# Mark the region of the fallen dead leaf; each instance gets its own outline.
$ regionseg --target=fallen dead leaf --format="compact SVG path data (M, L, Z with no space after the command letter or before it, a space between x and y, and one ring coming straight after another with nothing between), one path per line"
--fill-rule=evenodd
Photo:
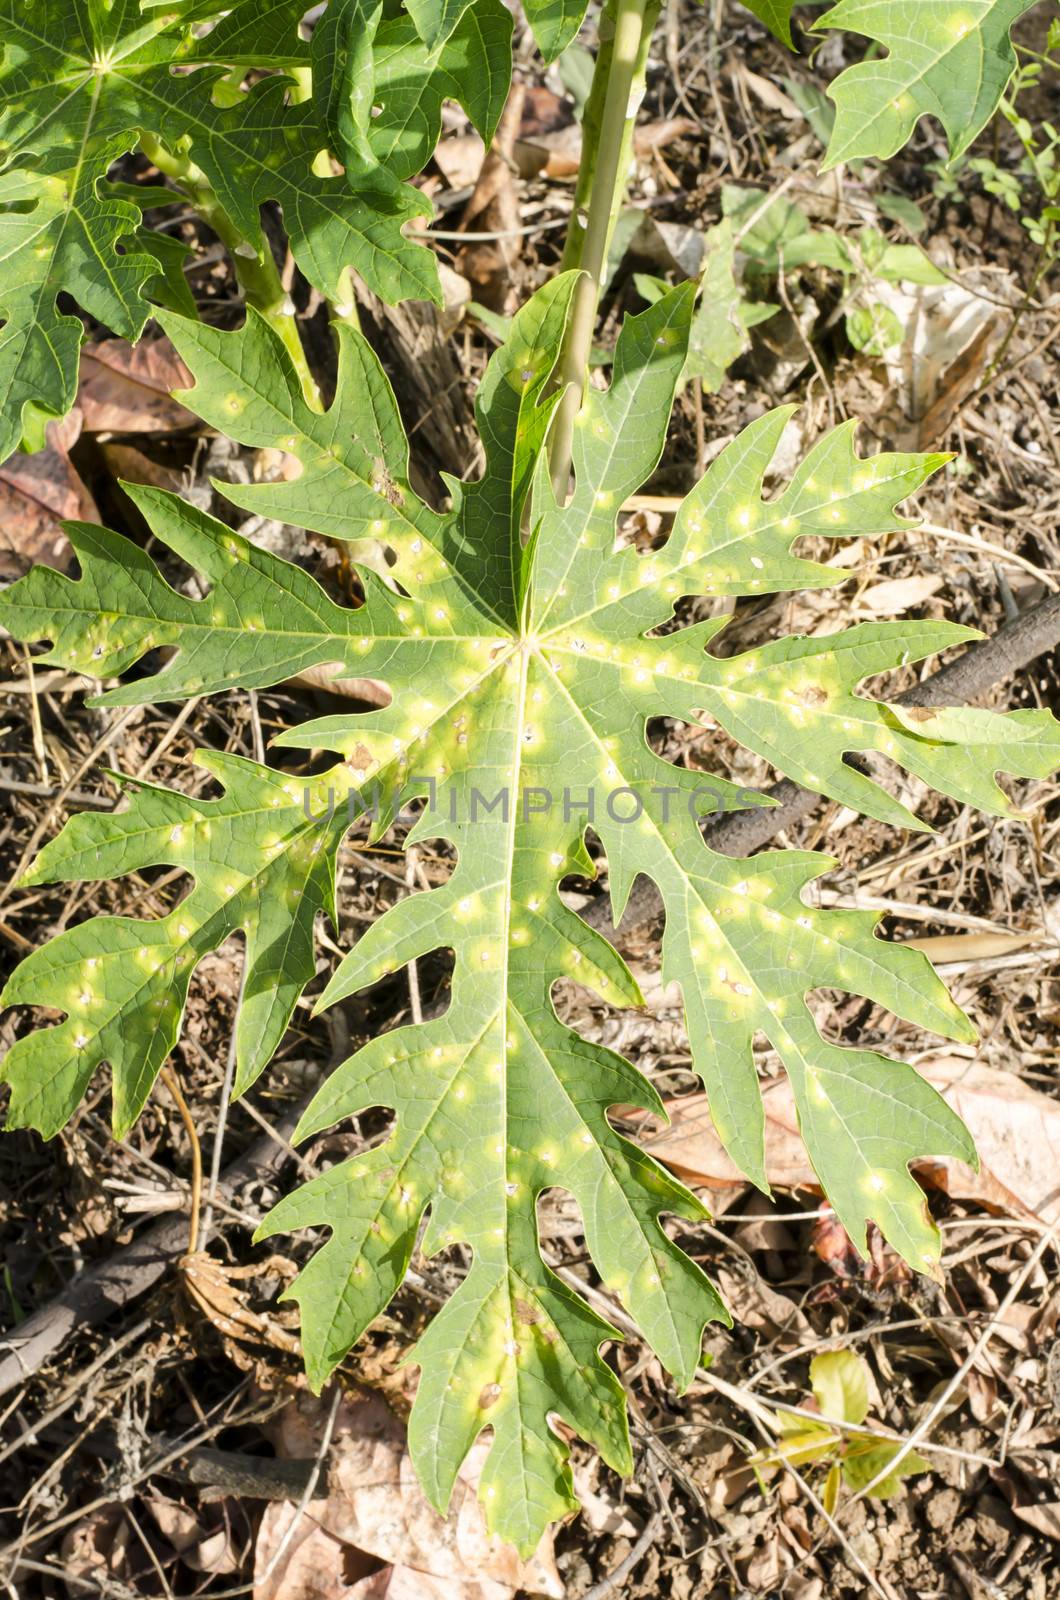
M581 156L582 131L579 123L572 124L536 134L523 133L513 146L513 157L523 178L528 179L541 174L550 178L572 177L578 173ZM680 137L697 131L697 125L685 116L660 120L638 126L634 138L634 154L639 161L646 161Z
M434 160L451 188L455 190L474 187L482 168L486 153L486 147L480 135L476 131L450 136L440 141L434 152Z
M120 432L153 433L177 431L194 425L198 419L171 398L170 390L191 386L191 375L167 337L162 337L132 345L121 339L104 340L87 346L82 350L78 399L86 432Z
M204 1520L180 1503L155 1492L147 1503L153 1519L161 1532L185 1564L195 1571L212 1575L232 1574L240 1569L241 1561L230 1528L221 1516L219 1506L204 1507Z
M924 951L935 965L962 963L990 959L1013 954L1031 945L1046 942L1042 935L1031 932L1013 933L972 932L959 934L925 936L904 941L908 946Z
M70 460L69 452L81 432L81 414L75 407L65 419L48 424L46 449L30 454L16 453L0 466L0 578L13 580L23 575L34 563L43 563L66 572L73 554L60 524L63 519L96 521L98 514L94 501Z
M924 603L941 588L946 580L940 574L925 574L910 577L888 580L865 589L857 598L857 608L874 616L892 618Z
M1049 1224L1060 1216L1060 1103L1024 1083L1018 1076L957 1057L947 1056L918 1064L922 1076L938 1090L969 1127L982 1163L978 1173L957 1160L928 1160L915 1165L919 1176L954 1197L974 1201L997 1211L1036 1218ZM667 1103L671 1124L644 1138L645 1148L688 1181L712 1189L730 1189L742 1176L723 1148L710 1118L706 1094L695 1094ZM786 1077L762 1086L766 1120L766 1172L772 1187L820 1189L798 1129L793 1095Z
M1001 317L995 301L1000 286L993 284L990 300L956 282L929 285L893 284L880 280L872 285L877 302L891 312L902 331L901 344L886 353L884 361L900 415L890 418L886 433L897 448L924 449L936 446L943 438L958 407L976 385L1000 330Z
M131 443L117 440L107 440L99 447L109 470L115 479L137 485L145 485L160 488L178 493L185 484L184 474L173 466L154 460Z
M1055 1501L1022 1506L1013 1505L1011 1509L1016 1517L1034 1530L1051 1538L1060 1540L1060 1503Z
M105 1590L108 1580L123 1580L129 1577L132 1531L122 1508L114 1505L105 1505L88 1514L67 1531L62 1540L61 1553L67 1591L71 1596L84 1594L86 1584Z
M524 1588L560 1600L564 1592L547 1534L532 1560L522 1562L511 1547L488 1535L476 1488L489 1444L476 1444L458 1477L446 1519L431 1508L412 1470L403 1424L378 1396L365 1392L344 1397L336 1415L325 1495L310 1502L289 1547L268 1579L265 1575L295 1510L287 1503L271 1504L265 1511L256 1547L254 1600L389 1600L509 1600ZM273 1444L280 1456L315 1457L327 1412L320 1399L301 1393L283 1410L273 1431ZM385 1570L364 1569L364 1557L384 1564Z

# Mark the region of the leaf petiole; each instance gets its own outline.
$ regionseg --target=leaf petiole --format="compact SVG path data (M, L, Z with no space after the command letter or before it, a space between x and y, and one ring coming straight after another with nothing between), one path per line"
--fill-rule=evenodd
M557 383L564 390L553 421L549 457L552 485L559 499L566 499L571 465L574 420L582 404L609 244L625 191L636 118L644 92L647 52L662 0L610 0L601 20L602 38L585 115L582 162L563 266L581 268L582 275L574 291L571 313L557 369ZM603 33L608 23L613 24L609 38Z
M217 235L230 252L235 272L249 305L253 305L279 335L294 365L307 404L317 411L323 410L318 386L310 368L298 331L290 298L284 287L267 242L261 259L254 247L242 236L220 204L205 174L185 155L175 155L154 135L141 130L140 146L154 165L177 185L202 219Z

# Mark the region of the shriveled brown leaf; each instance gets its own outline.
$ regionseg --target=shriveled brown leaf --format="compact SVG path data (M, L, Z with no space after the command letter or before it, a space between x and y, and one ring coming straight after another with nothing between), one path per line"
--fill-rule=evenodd
M892 618L898 616L915 607L923 604L943 586L945 579L941 574L919 574L908 577L887 580L867 588L857 597L857 610L877 617Z
M153 1519L160 1531L183 1561L194 1571L214 1575L232 1574L240 1569L240 1557L229 1527L221 1517L218 1506L205 1508L201 1517L182 1504L155 1491L147 1503Z
M66 1588L71 1596L84 1594L86 1583L97 1585L105 1592L108 1579L125 1580L129 1575L132 1532L122 1507L106 1504L89 1513L73 1525L64 1535L61 1546L62 1564L67 1581Z
M59 523L63 520L97 520L98 514L95 503L68 456L81 431L81 413L75 408L64 420L48 424L46 449L30 454L16 453L0 466L0 578L12 580L23 575L34 563L44 563L64 572L70 565L73 553Z
M486 147L480 135L474 131L448 137L440 141L434 153L434 160L451 188L455 190L472 187L476 182L482 169L486 154Z
M920 1177L956 1198L968 1199L1002 1212L1033 1216L1048 1223L1060 1216L1060 1104L1012 1074L948 1055L919 1065L918 1069L968 1125L981 1159L978 1173L960 1161L924 1161L915 1167ZM705 1094L696 1094L667 1103L672 1123L643 1140L650 1152L695 1185L727 1189L740 1180L739 1171L726 1153L714 1129ZM793 1095L786 1077L764 1084L766 1170L771 1186L791 1189L820 1187L798 1130Z
M525 130L513 146L513 154L521 176L528 179L540 174L552 178L572 177L578 173L581 156L582 132L580 124L575 123L536 134L527 134ZM686 117L664 119L639 125L634 136L634 153L638 160L646 161L680 137L697 131L696 124Z
M1015 1505L1011 1508L1015 1516L1032 1529L1053 1539L1060 1540L1060 1501L1048 1502L1021 1506Z
M905 941L910 947L924 951L935 965L944 964L969 963L1013 954L1031 945L1043 942L1043 936L1032 932L1011 933L999 932L971 932L959 934L926 936Z
M86 432L166 433L196 425L197 419L171 397L171 390L191 386L191 376L168 339L162 336L132 345L121 339L104 340L87 346L82 350L78 399Z
M255 1550L255 1580L252 1600L345 1600L366 1594L361 1583L380 1570L375 1558L354 1549L322 1528L313 1514L321 1502L314 1502L300 1515L295 1504L284 1502L268 1506L260 1527ZM289 1541L272 1574L265 1577L285 1539Z
M266 1508L257 1545L255 1600L331 1600L338 1594L362 1600L478 1600L510 1600L521 1589L562 1599L564 1588L554 1563L549 1534L530 1561L522 1563L512 1548L489 1536L475 1491L488 1445L474 1447L457 1480L447 1518L441 1519L426 1499L411 1467L404 1426L377 1395L367 1393L345 1396L336 1414L326 1492L307 1507L304 1520L347 1552L357 1552L386 1564L387 1572L358 1577L355 1585L337 1589L337 1551L315 1540L316 1559L297 1560L292 1568L287 1550L268 1581L263 1576L289 1522L292 1508L283 1503ZM278 1455L312 1458L318 1450L325 1412L322 1401L302 1393L285 1408L272 1432ZM318 1587L325 1560L330 1563L329 1587ZM299 1527L291 1543L301 1551L304 1544Z

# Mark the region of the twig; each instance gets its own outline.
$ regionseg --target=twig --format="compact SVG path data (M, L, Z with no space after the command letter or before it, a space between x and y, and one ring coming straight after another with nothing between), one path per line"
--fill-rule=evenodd
M248 952L244 951L239 988L233 1019L212 1150L209 1183L201 1227L193 1238L191 1248L192 1252L203 1249L206 1238L212 1230L214 1206L220 1174L223 1145L231 1099L236 1060L238 1024L246 986L248 966Z
M195 1123L175 1072L168 1066L162 1066L159 1076L176 1104L190 1143L192 1171L190 1199L188 1217L188 1254L194 1253L198 1247L200 1210L202 1187L202 1164L201 1147Z

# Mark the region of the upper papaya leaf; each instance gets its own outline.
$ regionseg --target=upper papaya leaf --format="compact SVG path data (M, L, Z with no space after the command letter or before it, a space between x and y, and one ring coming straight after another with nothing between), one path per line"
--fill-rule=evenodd
M610 1123L615 1106L662 1110L656 1091L626 1061L561 1024L551 998L557 978L576 980L614 1004L637 1004L638 989L616 951L563 902L563 878L594 871L584 843L590 825L605 851L616 919L638 872L656 881L666 910L662 976L681 985L692 1053L725 1145L754 1183L767 1187L754 1039L768 1038L791 1077L810 1158L843 1224L862 1247L870 1218L918 1269L937 1271L938 1240L908 1163L929 1154L975 1159L960 1120L910 1066L823 1038L807 1001L817 988L853 992L947 1038L974 1033L920 952L876 938L874 913L817 908L806 894L830 858L792 851L733 861L706 848L701 814L761 803L761 796L662 759L647 740L651 721L711 714L784 770L802 773L809 745L822 792L891 816L886 792L866 779L852 790L844 750L883 750L939 787L991 799L987 771L1039 771L1056 758L1055 726L1043 718L939 713L937 722L853 694L861 680L969 636L934 622L854 630L827 640L791 640L724 661L707 652L718 624L679 625L682 595L754 593L839 581L842 574L791 555L798 537L883 534L904 524L894 509L944 457L857 457L846 426L824 438L769 503L761 484L789 413L760 418L720 456L680 510L666 544L646 554L616 543L618 510L656 466L687 352L695 286L683 285L622 327L609 390L590 389L574 433L574 492L561 506L551 490L545 447L555 366L574 279L552 282L518 314L477 395L486 469L438 515L414 495L395 399L369 346L344 328L337 395L328 413L309 411L279 336L258 316L229 334L162 314L195 381L182 401L244 444L285 449L302 467L295 480L230 488L235 504L298 525L387 547L387 565L365 572L362 606L336 607L308 577L157 491L137 492L156 534L207 581L204 600L187 601L115 536L75 528L81 578L34 572L0 599L0 618L18 638L50 638L52 661L123 672L156 643L177 647L158 675L118 689L122 701L279 679L302 664L330 662L384 684L389 702L291 729L279 742L341 757L297 806L297 782L244 762L218 802L140 796L122 817L75 819L44 854L36 876L74 876L162 861L188 866L197 887L159 923L105 920L68 932L17 970L8 998L63 1009L68 1020L15 1046L4 1071L18 1080L17 1115L51 1129L73 1110L91 1064L110 1059L127 1117L173 1039L186 981L184 967L158 968L166 1026L149 1048L138 1041L140 992L108 986L106 1012L69 964L169 942L178 917L193 955L267 906L279 998L243 1051L239 1083L250 1081L311 966L310 928L354 799L375 811L372 838L386 830L402 796L424 802L408 840L440 840L456 861L448 881L401 900L363 934L335 972L320 1003L327 1006L438 948L455 951L451 1002L442 1016L377 1037L334 1072L304 1114L301 1138L373 1106L395 1113L388 1137L279 1202L261 1232L324 1226L331 1234L295 1285L310 1381L319 1386L399 1286L426 1215L425 1251L467 1246L473 1266L415 1351L422 1370L409 1439L429 1496L443 1507L468 1448L485 1426L494 1434L481 1485L491 1527L526 1550L574 1501L566 1445L548 1419L559 1416L621 1470L631 1459L619 1385L597 1352L614 1331L548 1269L538 1246L536 1207L541 1191L561 1184L577 1201L594 1267L682 1385L695 1375L704 1323L726 1315L715 1290L660 1223L664 1213L697 1222L703 1205ZM208 850L193 819L211 805L217 820ZM967 728L978 734L974 765L954 753ZM296 876L315 862L314 890L302 901ZM288 927L298 958L281 959Z
M398 179L412 176L427 163L439 136L443 100L460 103L487 144L491 140L507 96L511 75L512 16L501 0L478 0L463 13L452 33L432 47L421 41L411 17L403 12L386 18L378 0L331 0L312 38L314 92L333 148L350 174L379 163Z
M27 407L48 418L66 415L76 395L78 355L84 331L80 318L58 310L57 297L65 291L113 332L130 339L138 338L152 309L144 294L160 273L158 259L138 248L117 249L120 240L133 243L141 213L127 201L98 195L96 175L82 164L72 172L47 176L17 168L0 174L0 368L0 462L18 447L25 427ZM128 147L120 138L104 150L104 165Z
M895 4L893 0L841 0L814 23L815 29L843 28L867 37L887 52L863 61L842 72L827 90L836 106L836 119L824 161L825 169L855 158L892 156L908 141L920 117L928 114L940 121L954 159L968 148L995 111L1017 62L1010 36L1012 26L1037 0L917 0L917 4Z
M163 129L167 143L186 139L190 156L205 175L228 216L261 256L268 247L261 227L260 208L267 201L279 202L293 255L309 281L331 300L341 299L343 272L352 265L376 293L391 301L407 298L439 299L436 262L431 252L402 234L404 224L432 212L430 200L377 165L356 174L353 186L345 175L321 177L312 168L322 144L322 131L313 101L291 106L286 99L290 86L283 76L267 77L230 106L214 104L213 90L224 74L210 67L174 77L167 68L140 76L135 89L143 123Z
M549 63L557 59L578 34L586 13L586 0L524 0L524 11L544 60Z
M587 0L524 0L523 8L544 60L549 63L559 56L579 31L587 9ZM421 38L432 50L444 44L461 22L465 21L469 10L481 10L485 0L406 0L407 10Z
M439 298L437 267L431 252L402 233L406 222L431 215L430 201L402 181L424 161L438 132L441 98L456 93L483 128L490 130L506 90L507 42L500 0L483 0L480 20L461 29L438 59L424 57L405 89L392 62L394 104L368 142L363 160L332 176L318 173L320 151L338 143L347 120L337 113L322 121L313 102L293 103L291 70L310 66L310 52L297 31L304 8L296 3L141 6L137 0L100 5L88 0L0 1L0 256L5 268L0 308L0 460L19 444L30 416L62 416L76 393L80 319L56 310L56 295L63 292L112 331L135 341L152 311L150 296L189 310L172 257L144 245L139 206L158 203L151 190L141 199L133 185L100 188L113 161L148 135L189 159L215 190L216 205L260 259L267 249L259 212L266 200L280 204L293 254L310 282L326 297L341 302L348 293L344 275L351 266L385 299ZM238 86L248 66L268 76L245 93ZM417 83L422 95L415 126L409 101ZM335 91L351 105L351 85L343 78ZM372 113L370 71L365 118Z

